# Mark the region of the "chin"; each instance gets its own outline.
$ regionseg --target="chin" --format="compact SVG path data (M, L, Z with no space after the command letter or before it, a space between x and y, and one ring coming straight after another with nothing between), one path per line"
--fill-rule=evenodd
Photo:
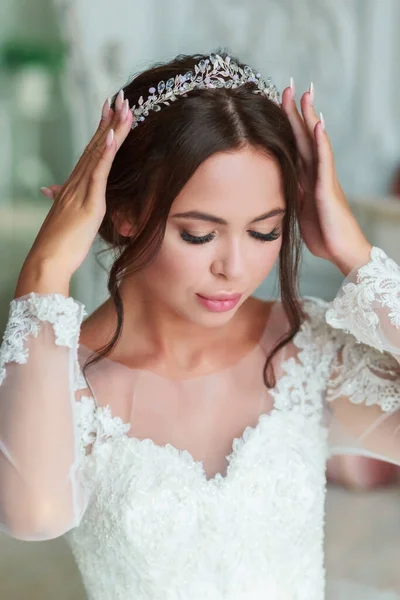
M209 328L221 327L230 321L236 313L236 311L232 311L228 313L219 313L211 314L207 317L204 318L200 324L204 327Z
M209 312L201 307L194 306L192 310L188 311L186 306L183 310L183 308L170 306L171 308L178 317L189 324L204 328L213 328L222 326L229 322L236 313L238 307L231 311L220 313Z
M196 310L196 314L192 314L192 320L198 324L204 327L209 328L219 327L224 325L230 321L236 314L240 308L244 301L242 301L232 309L224 312L217 312L209 311L201 306Z

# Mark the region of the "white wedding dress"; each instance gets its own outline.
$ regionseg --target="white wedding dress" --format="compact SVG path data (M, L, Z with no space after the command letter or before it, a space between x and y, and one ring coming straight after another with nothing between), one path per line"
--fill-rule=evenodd
M379 248L372 248L370 262L347 276L332 304L309 296L303 299L307 318L292 341L275 356L276 387L268 391L261 376L266 354L289 325L280 301L275 302L258 345L237 363L219 372L175 382L149 371L134 369L107 359L88 369L85 380L81 369L92 351L79 345L79 331L86 310L80 302L57 294L29 294L12 301L0 355L0 528L10 536L24 540L45 540L65 535L78 565L90 600L306 600L371 598L378 600L398 598L395 593L369 590L339 581L327 590L324 560L325 465L329 456L341 453L363 454L400 464L400 267Z

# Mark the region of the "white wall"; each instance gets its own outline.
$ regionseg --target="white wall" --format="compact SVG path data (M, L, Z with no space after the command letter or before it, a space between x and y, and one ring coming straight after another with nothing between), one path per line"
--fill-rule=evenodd
M339 177L349 197L383 196L389 190L395 169L400 161L400 75L398 67L400 60L400 0L394 0L137 0L113 0L112 4L87 0L55 0L58 6L64 6L63 22L74 39L74 62L81 83L86 82L85 97L91 107L88 114L94 128L100 108L106 96L118 90L133 74L154 62L169 59L179 53L208 52L220 46L226 47L267 76L271 76L280 89L287 85L291 75L295 78L298 95L314 80L317 110L323 112L334 149ZM301 288L303 292L331 298L343 277L334 267L307 254ZM78 129L78 146L83 149L90 131L80 123ZM268 293L268 281L262 291Z

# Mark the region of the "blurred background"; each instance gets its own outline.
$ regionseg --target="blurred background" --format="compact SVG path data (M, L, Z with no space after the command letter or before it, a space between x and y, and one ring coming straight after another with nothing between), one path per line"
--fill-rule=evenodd
M176 0L115 0L111 3L100 0L0 0L0 331L4 330L19 271L51 204L39 191L40 187L65 181L96 127L105 98L117 92L132 76L154 62L167 60L179 53L208 52L223 46L266 76L271 76L280 89L288 85L291 75L295 80L298 97L314 81L317 110L323 112L333 145L339 177L355 213L368 239L400 263L400 71L400 0ZM397 484L361 492L331 485L328 492L327 545L327 567L337 574L400 590L400 575L397 568L400 540L400 497ZM20 542L0 535L0 600L84 598L80 578L64 540L35 543ZM106 259L96 260L95 254L102 246L96 241L88 258L73 278L71 293L91 312L106 299ZM305 252L301 274L301 293L332 300L343 278L337 268ZM273 273L258 291L263 298L274 290L275 278Z

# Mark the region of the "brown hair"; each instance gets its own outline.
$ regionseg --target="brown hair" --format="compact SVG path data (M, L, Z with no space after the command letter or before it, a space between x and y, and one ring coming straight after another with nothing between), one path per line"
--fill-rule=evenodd
M259 148L275 159L281 170L286 207L282 233L282 245L279 258L279 277L281 300L291 328L287 336L280 339L267 358L264 369L264 382L267 387L275 387L275 373L270 381L268 372L273 356L294 337L305 317L298 294L298 272L301 256L301 240L298 230L298 158L295 138L289 121L283 110L264 95L253 93L255 84L249 83L234 89L223 88L194 90L157 112L153 112L129 134L116 155L109 175L106 194L107 210L99 231L100 236L118 255L110 270L107 287L117 312L117 328L110 342L101 347L85 364L84 370L108 355L116 344L121 334L123 323L123 305L118 285L125 275L136 273L148 265L157 254L162 244L167 220L173 201L199 166L214 153L235 150L247 145ZM156 87L159 82L194 69L194 65L207 56L200 55L180 55L169 63L158 65L140 74L122 89L131 106L136 105L141 95L147 100L149 87ZM136 225L134 234L128 237L119 235L112 217L118 214L123 215ZM234 59L241 67L241 61ZM225 58L225 52L219 52Z

